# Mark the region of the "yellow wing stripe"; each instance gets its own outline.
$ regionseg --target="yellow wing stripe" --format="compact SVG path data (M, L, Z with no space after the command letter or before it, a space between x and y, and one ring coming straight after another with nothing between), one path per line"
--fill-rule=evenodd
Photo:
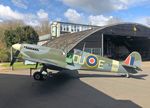
M116 72L118 71L119 67L119 61L113 60L112 62L112 66L111 71Z

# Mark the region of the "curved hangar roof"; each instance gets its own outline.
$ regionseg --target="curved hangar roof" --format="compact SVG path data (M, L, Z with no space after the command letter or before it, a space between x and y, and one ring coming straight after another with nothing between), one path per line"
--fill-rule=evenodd
M140 24L134 23L123 23L121 24L117 24L111 25L100 27L93 29L88 30L75 33L64 34L64 35L57 38L47 43L46 46L50 47L55 48L61 49L68 52L72 49L79 43L83 40L90 36L96 35L101 36L102 32L104 34L110 35L127 36L145 37L148 37L150 40L150 28L146 26Z

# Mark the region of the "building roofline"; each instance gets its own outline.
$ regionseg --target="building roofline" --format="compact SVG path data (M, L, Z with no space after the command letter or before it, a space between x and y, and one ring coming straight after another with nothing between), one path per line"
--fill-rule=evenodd
M93 31L89 33L89 34L84 36L83 38L79 39L78 43L75 44L71 47L73 48L80 42L86 38L94 33L95 33L101 30L106 29L106 28L115 26L125 24L130 24L143 26L149 29L150 29L150 27L147 26L142 24L137 23L133 23L126 22L122 23L118 23L104 26L100 28L94 29L93 30Z
M87 26L100 27L102 26L93 25L87 24L75 23L68 22L58 21L54 21L51 23L55 22L67 24L68 24L78 25Z
M93 29L88 30L75 33L70 34L70 36L74 36L72 35L76 34L80 35L80 33L84 33L85 34L81 35L80 39L78 36L75 42L70 44L69 46L69 50L73 49L77 44L89 36L99 31L101 31L107 28L115 26L120 25L128 24L137 26L137 25L145 27L148 29L150 29L150 27L147 26L142 24L137 23L133 23L125 22L124 23L120 23L108 25L101 27ZM63 39L66 37L67 38L69 37L66 35L61 37L60 36L58 40L60 40L60 38L64 38ZM54 43L57 42L57 37L54 41Z

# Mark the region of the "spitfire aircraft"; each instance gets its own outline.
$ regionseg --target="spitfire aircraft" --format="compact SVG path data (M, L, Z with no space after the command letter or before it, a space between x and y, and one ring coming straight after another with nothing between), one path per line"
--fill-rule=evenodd
M21 56L24 60L28 60L30 61L35 62L37 63L36 67L38 64L38 63L42 64L42 68L38 71L33 74L34 79L37 80L44 80L47 78L48 74L47 68L48 69L61 71L66 70L90 70L103 71L117 73L125 74L128 78L130 74L134 74L138 72L138 71L142 71L140 67L141 65L141 55L137 52L133 52L124 60L126 61L119 61L107 58L97 55L93 54L83 51L76 49L74 49L74 53L70 54L71 53L65 54L66 53L59 49L58 49L41 46L37 45L25 44L15 44L11 46L18 51L15 53L10 65L12 66L16 60L19 53L23 56Z

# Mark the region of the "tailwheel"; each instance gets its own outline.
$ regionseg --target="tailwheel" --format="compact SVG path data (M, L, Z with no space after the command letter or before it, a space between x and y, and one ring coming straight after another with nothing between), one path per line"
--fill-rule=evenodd
M122 77L126 77L126 74L122 73L118 73L118 76Z
M130 78L130 74L128 72L126 75L127 78Z
M33 78L36 80L44 80L43 76L41 72L36 72L33 74Z

